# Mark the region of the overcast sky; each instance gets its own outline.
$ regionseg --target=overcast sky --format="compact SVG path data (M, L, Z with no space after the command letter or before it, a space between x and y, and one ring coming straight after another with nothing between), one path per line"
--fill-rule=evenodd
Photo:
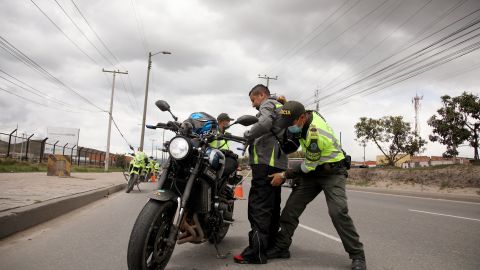
M147 66L148 52L171 51L171 55L159 54L153 57L148 100L147 123L165 122L171 119L168 113L162 113L153 104L159 98L168 101L174 113L182 120L195 111L205 111L215 116L224 111L234 118L244 114L255 114L247 93L256 83L267 83L258 74L279 78L270 82L271 92L285 95L290 100L297 100L315 109L314 90L319 89L319 110L337 133L341 133L343 147L357 160L363 160L363 148L355 141L354 126L362 116L376 118L388 115L400 115L414 126L414 108L411 99L417 94L424 97L420 102L419 120L421 136L428 139L431 129L426 122L441 106L440 97L447 94L455 96L467 91L478 95L480 91L480 57L478 24L474 24L480 17L480 0L318 0L220 1L58 0L2 0L0 4L0 95L0 132L9 133L18 125L20 131L45 137L47 127L71 127L80 129L80 145L105 150L107 138L108 114L99 111L109 109L113 74L102 72L102 68L128 71L128 75L117 75L113 111L113 116L128 141L135 146L139 145ZM127 144L112 126L111 151L121 153L128 151ZM146 130L145 147L150 154L151 144L159 145L162 132ZM429 141L425 155L441 155L445 147ZM6 42L12 45L40 66L35 68L25 64ZM366 146L366 159L373 159L380 153L372 143ZM473 148L460 147L461 156L473 157ZM241 135L246 128L234 127L231 132ZM463 30L439 43L434 43L458 30ZM47 77L40 67L58 80Z

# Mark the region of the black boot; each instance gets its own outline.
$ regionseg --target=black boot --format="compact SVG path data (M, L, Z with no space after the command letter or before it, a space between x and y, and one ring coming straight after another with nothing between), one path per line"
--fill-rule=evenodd
M267 250L266 253L268 259L272 259L279 258L286 259L290 258L290 253L288 249L282 249L275 247L274 247Z
M354 258L352 261L351 269L354 270L366 270L366 263L365 258Z

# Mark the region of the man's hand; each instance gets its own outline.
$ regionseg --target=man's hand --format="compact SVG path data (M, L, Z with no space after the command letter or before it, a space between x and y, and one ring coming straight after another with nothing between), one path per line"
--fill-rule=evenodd
M271 185L274 186L278 186L282 185L285 180L284 175L284 173L276 173L272 175L269 175L269 176L274 178L271 181Z

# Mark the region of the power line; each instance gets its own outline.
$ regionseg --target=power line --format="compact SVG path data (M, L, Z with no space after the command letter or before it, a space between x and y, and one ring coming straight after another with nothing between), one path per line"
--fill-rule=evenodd
M56 0L54 0L64 14L76 28L85 38L92 46L105 61L113 66L115 66L98 48L88 37L85 33L78 25L73 19L65 10L60 3Z
M105 49L115 60L118 65L122 66L123 69L127 69L121 64L121 62L117 56L111 51L104 41L90 23L79 7L75 2L76 1L72 0L71 1L77 11L83 19L87 25L97 38ZM137 107L138 107L138 103L136 98L133 92L133 85L129 74L127 74L127 76L129 83L130 88L126 87L126 88L131 94ZM122 76L122 80L123 82L123 78Z
M62 81L50 73L37 63L22 52L12 44L7 41L7 40L0 36L0 47L1 47L8 52L12 54L19 55L15 57L20 60L25 64L40 73L41 75L55 83L67 89L72 92L86 102L96 108L100 111L104 112L104 110L82 95L72 88L68 86Z
M419 36L424 33L435 24L431 24L422 30L421 30L411 39L401 46L401 48L392 54L385 58L364 69L355 75L343 81L344 82L348 81L361 75L371 70L375 67L408 49L431 37L464 19L479 11L480 9L478 9L469 14L453 22L418 41L414 42L409 45L408 44L410 41L415 39ZM359 59L355 61L359 63L364 59L376 48L397 31L404 25L409 22L412 18L416 16L420 10L416 10L418 11L413 14L380 42ZM465 3L466 0L462 0L437 18L434 22L436 23L447 16L456 9ZM342 81L333 85L329 87L330 84L342 76L346 72L344 71L335 78L325 85L322 90L334 89L332 88L342 83Z
M480 49L480 41L477 42L447 55L443 57L426 64L404 73L364 89L355 91L347 97L344 95L345 99L337 99L337 101L326 105L325 107L335 106L339 106L348 103L348 98L352 96L360 94L364 94L364 96L377 92L391 86L399 83L423 73L444 64L470 53L476 50ZM387 85L375 90L374 89L386 83L391 83Z
M100 66L98 62L89 55L83 50L79 47L79 45L75 42L58 26L42 9L32 0L30 0L45 17L62 33L77 49L94 63Z
M149 52L148 45L144 29L143 24L137 13L136 4L135 0L131 0L132 5L137 25L137 30L139 33L143 47L144 47L146 53L148 53Z
M322 97L323 101L321 102L326 102L326 98L327 99L336 95L340 92L342 92L351 87L368 80L369 79L391 70L410 61L420 54L426 50L448 39L469 28L479 23L480 20L475 20L457 30L427 46L422 49L415 52L399 60L368 75L358 80L343 87L338 90L333 91L329 94ZM438 48L447 44L459 38L458 37L444 44L439 46Z
M308 34L304 37L291 48L286 51L280 58L276 64L272 65L268 68L266 73L269 73L284 60L284 58L288 56L292 51L296 52L298 47L299 46L311 35L317 31L320 27L332 17L350 1L351 0L346 0L332 13L330 14ZM308 44L322 33L322 32L329 27L325 28L318 34L314 37L308 40L304 45ZM353 8L359 1L357 0L356 4L350 8ZM342 17L341 15L337 20ZM348 9L347 12L349 11Z
M75 0L71 0L71 1L75 8L83 19L90 29L95 35L102 45L116 61L119 65L120 63L119 59L115 56L109 48L101 38L91 25L78 6L74 1ZM124 66L123 68L125 69Z

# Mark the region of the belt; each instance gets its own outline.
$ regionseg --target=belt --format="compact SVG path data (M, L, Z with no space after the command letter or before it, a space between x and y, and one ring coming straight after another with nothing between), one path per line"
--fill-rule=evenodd
M341 160L336 162L326 163L320 165L316 167L315 171L320 172L330 171L331 170L345 168L344 160L343 159Z

